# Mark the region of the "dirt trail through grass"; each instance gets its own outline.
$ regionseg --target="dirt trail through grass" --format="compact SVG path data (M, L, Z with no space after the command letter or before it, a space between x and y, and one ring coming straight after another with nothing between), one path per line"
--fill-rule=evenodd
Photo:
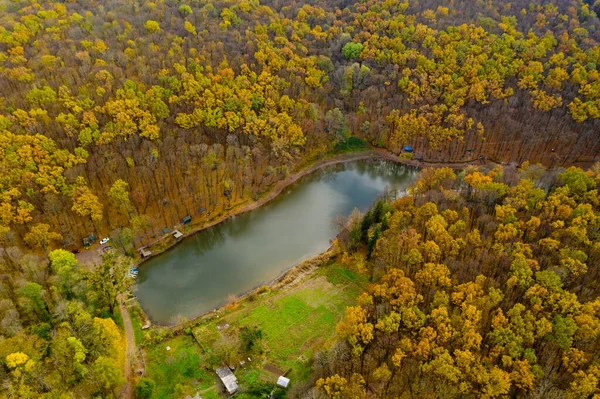
M122 300L120 300L120 308L126 335L126 357L124 369L125 384L122 389L120 397L124 399L133 399L133 377L131 371L131 359L133 359L135 355L136 347L134 332L130 316L128 311Z

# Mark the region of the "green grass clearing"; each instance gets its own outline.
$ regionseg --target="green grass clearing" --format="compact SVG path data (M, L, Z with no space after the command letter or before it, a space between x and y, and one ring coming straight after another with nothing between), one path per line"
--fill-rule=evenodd
M129 312L134 332L135 340L137 345L142 345L144 338L144 332L142 329L142 323L143 325L141 314L141 310L137 303L127 307Z
M334 337L336 324L342 319L346 307L354 303L358 295L362 292L365 281L363 277L335 264L318 269L312 277L302 282L299 286L262 296L253 302L243 304L240 309L223 316L218 320L196 328L194 332L204 347L210 348L211 344L220 336L216 326L228 323L232 326L247 326L260 328L263 334L262 343L266 350L267 362L285 371L290 370L289 377L296 380L305 380L311 372L309 362L314 351L320 349L322 345Z
M369 145L361 139L356 137L349 137L344 140L337 143L334 149L334 153L341 153L358 151L362 151L368 149Z
M243 301L236 310L221 313L220 317L196 326L192 330L199 343L189 334L165 340L146 351L147 377L156 381L156 389L152 397L157 398L179 397L181 386L194 391L199 390L204 399L219 398L218 391L209 388L219 383L215 375L204 362L211 355L213 346L223 335L236 334L240 326L259 327L263 334L262 345L265 351L265 358L256 357L243 369L236 370L236 374L242 387L258 380L273 382L277 376L262 367L267 364L289 372L287 376L294 382L303 381L309 377L311 370L310 361L314 352L335 338L335 326L343 317L346 307L355 303L366 282L365 278L347 270L342 266L334 264L318 269L297 285L277 291L259 294L254 301ZM221 332L216 327L231 324L228 329ZM171 351L166 351L167 346L171 347Z
M200 368L201 349L190 336L185 335L162 341L147 352L147 377L155 381L156 385L152 398L157 399L164 399L182 396L180 390L203 390L212 387L215 383L215 377L212 373ZM169 346L170 350L165 349Z

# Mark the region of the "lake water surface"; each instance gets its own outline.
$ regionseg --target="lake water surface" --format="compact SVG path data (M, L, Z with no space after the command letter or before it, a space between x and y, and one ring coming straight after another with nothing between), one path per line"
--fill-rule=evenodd
M139 269L136 294L143 308L153 321L162 324L174 323L179 315L192 318L226 303L229 295L238 295L270 281L294 265L327 249L337 232L332 220L337 216L346 216L356 207L364 212L387 187L403 191L414 182L418 170L386 161L359 161L346 164L330 166L300 179L267 204L257 209L234 217L185 239L171 249L145 262Z

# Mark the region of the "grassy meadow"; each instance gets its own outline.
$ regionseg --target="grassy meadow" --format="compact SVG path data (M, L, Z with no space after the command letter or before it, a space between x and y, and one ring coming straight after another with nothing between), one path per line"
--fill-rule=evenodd
M346 306L355 302L366 282L364 278L334 263L313 271L296 282L280 290L263 292L248 299L227 310L220 312L210 320L201 322L190 330L188 334L166 339L146 352L147 377L153 379L160 388L154 391L152 398L163 398L174 397L191 388L200 392L203 398L217 397L221 388L211 370L211 363L215 363L215 343L229 335L236 335L241 328L248 327L254 330L260 330L262 337L259 341L261 351L236 372L241 387L255 384L257 380L267 383L275 382L280 372L285 372L291 383L306 380L310 373L310 363L313 353L335 337L335 326L342 319ZM247 393L238 397L243 398L256 397Z

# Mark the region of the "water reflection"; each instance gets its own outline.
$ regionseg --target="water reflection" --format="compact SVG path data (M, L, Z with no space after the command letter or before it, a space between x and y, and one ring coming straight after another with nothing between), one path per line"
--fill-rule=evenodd
M404 191L414 180L418 170L383 161L370 162L366 161L328 167L301 179L270 203L253 211L238 216L188 238L167 252L151 259L140 268L136 295L149 316L156 322L165 324L174 322L178 314L191 318L225 303L229 294L238 294L269 281L291 266L326 249L335 234L335 228L330 221L338 215L347 215L356 207L364 211L388 186Z

